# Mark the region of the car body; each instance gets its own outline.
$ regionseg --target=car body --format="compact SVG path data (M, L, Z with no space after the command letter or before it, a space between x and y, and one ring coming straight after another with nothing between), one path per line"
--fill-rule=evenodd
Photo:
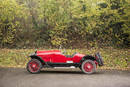
M103 66L103 61L101 55L98 53L95 54L95 56L81 54L79 53L74 53L71 55L65 55L64 52L62 52L58 50L50 50L46 51L37 51L34 53L30 55L31 59L28 63L27 66L27 70L31 73L36 73L40 72L41 68L47 67L45 68L61 67L69 67L74 66L75 68L79 67L84 73L90 74L95 72L96 70L96 68L99 64L99 66Z

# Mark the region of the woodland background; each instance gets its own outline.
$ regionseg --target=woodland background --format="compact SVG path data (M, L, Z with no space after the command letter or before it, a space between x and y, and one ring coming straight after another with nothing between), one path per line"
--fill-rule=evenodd
M97 52L100 52L103 58L105 64L102 68L109 69L130 69L130 54L129 56L130 48L130 0L0 0L0 67L25 67L27 63L30 59L28 58L29 54L34 52L35 49L42 50L57 49L61 46L62 48L66 48L68 54L72 54L74 52L78 52L80 53L93 55Z
M102 47L109 47L124 48L128 48L130 45L130 1L128 0L0 0L0 48L25 48L54 47L58 47L61 45L66 48L81 48Z

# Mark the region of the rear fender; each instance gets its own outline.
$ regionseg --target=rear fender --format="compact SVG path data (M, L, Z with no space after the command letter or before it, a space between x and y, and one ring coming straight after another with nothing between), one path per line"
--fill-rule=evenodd
M44 60L40 57L34 54L35 55L32 55L28 56L32 58L30 59L35 59L39 60L42 64L42 65L46 64Z

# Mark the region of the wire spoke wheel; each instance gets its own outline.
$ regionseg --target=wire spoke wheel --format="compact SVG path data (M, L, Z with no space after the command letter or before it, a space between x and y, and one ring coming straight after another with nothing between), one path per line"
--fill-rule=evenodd
M33 61L29 63L29 67L32 72L36 72L40 67L38 63L39 62Z
M91 72L93 68L93 66L91 62L86 62L84 65L84 70L87 72Z
M96 63L95 65L94 61L90 60L86 60L82 63L81 67L82 71L87 74L91 74L95 72L96 70Z
M31 73L36 73L40 72L41 67L42 65L40 61L36 59L32 59L28 62L27 66L27 70Z

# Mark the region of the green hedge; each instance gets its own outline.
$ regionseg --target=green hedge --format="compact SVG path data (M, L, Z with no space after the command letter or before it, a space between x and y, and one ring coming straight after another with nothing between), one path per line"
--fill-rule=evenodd
M106 64L102 67L118 68L124 68L122 69L129 67L130 69L130 62L129 57L130 59L129 50L130 49L117 49L109 48L97 49L93 48L91 49L66 49L68 55L69 54L73 54L71 53L76 52L85 54L94 55L94 53L99 52L100 52L104 60L104 64ZM30 54L34 52L36 50L32 49L1 49L0 52L0 66L5 66L3 67L11 66L9 67L13 66L20 67L25 67L28 61L30 60L29 55ZM40 49L38 50L42 50L44 49ZM47 48L46 50L48 50Z

